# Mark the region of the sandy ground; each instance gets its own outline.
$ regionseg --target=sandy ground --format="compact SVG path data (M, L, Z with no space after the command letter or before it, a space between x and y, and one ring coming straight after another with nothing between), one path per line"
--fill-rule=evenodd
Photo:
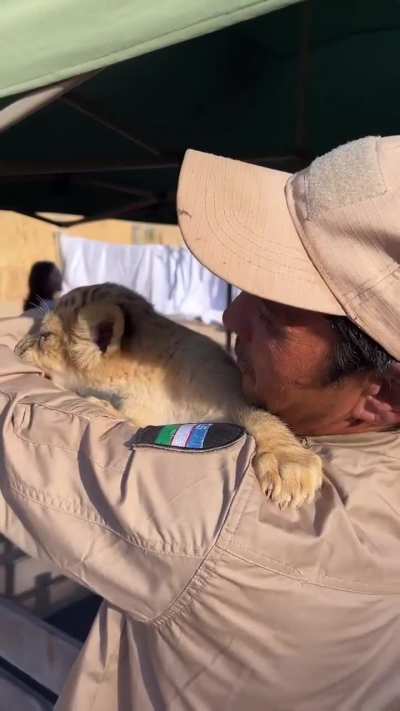
M184 321L182 320L177 322L179 322L188 327L211 338L223 346L227 345L226 344L226 334L225 330L221 327L216 325L206 325L198 321Z

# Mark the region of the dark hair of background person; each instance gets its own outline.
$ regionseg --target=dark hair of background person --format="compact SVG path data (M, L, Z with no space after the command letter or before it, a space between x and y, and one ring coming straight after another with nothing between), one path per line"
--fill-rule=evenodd
M38 261L32 266L29 277L28 284L29 292L24 301L23 307L23 311L43 305L43 301L48 301L53 299L55 294L61 290L62 284L62 276L60 271L56 265L50 261Z

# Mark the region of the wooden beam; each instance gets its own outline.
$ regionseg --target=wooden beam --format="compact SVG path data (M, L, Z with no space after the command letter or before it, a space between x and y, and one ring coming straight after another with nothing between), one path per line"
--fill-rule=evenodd
M61 691L71 667L78 655L81 647L80 643L22 608L6 598L0 598L0 656L46 688L58 695Z
M12 711L20 710L27 711L53 711L53 704L45 698L38 691L34 690L11 674L3 669L0 669L0 695L2 708Z

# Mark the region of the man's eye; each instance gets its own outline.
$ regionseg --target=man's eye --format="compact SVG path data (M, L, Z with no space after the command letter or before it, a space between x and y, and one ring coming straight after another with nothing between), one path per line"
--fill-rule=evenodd
M281 325L267 309L263 309L259 311L259 318L261 322L266 328L271 336L278 337L282 337L284 334L284 330Z
M272 321L271 317L269 313L266 309L261 309L259 312L259 316L262 321L268 325L271 325Z
M38 345L40 349L52 334L47 332L40 335L38 339Z

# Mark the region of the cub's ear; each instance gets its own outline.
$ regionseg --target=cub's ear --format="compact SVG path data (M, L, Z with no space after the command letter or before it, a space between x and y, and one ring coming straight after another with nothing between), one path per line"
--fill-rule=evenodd
M103 354L110 355L120 349L121 340L124 332L125 322L123 312L119 306L112 304L98 304L90 304L82 309L79 314L77 321L76 335L81 339L90 340L98 349Z

